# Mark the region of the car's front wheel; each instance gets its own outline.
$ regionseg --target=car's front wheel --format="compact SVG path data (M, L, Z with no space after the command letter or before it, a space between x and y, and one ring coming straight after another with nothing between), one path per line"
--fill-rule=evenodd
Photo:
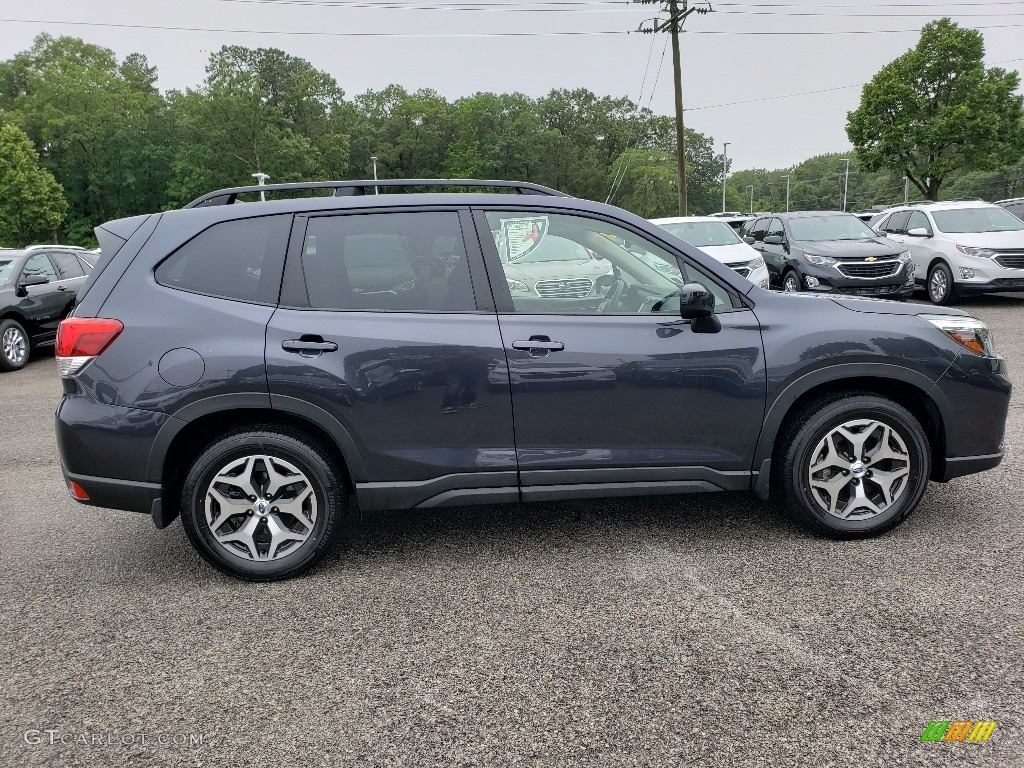
M24 329L16 320L8 319L0 322L0 371L13 371L24 367L28 360L30 351L30 342Z
M956 288L951 270L944 262L939 262L933 266L929 274L927 284L929 299L936 305L946 305L952 303L956 297Z
M796 271L791 269L786 272L783 278L782 287L784 292L799 292L802 288L800 278Z
M347 504L340 472L326 450L303 434L272 426L235 431L212 443L195 460L184 481L181 499L181 514L185 531L196 550L216 568L233 576L253 581L270 581L292 577L310 568L335 546Z
M833 538L844 539L875 536L895 526L910 514L919 502L926 488L930 471L930 452L927 436L920 422L904 407L886 398L872 394L847 393L828 396L811 403L792 419L782 439L778 480L781 500L788 514L805 527Z

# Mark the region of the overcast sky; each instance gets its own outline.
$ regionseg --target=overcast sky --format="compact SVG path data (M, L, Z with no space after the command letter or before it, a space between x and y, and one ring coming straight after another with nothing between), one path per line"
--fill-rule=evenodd
M226 44L280 48L333 75L348 97L396 82L410 91L428 87L451 99L481 91L520 92L536 98L556 88L587 88L600 95L626 96L662 114L673 114L671 55L667 36L634 33L660 6L605 0L488 0L457 2L445 0L179 0L172 3L149 0L35 0L29 3L0 0L0 60L29 47L37 33L76 36L114 50L120 57L137 50L158 67L161 90L180 89L201 83L209 50ZM732 169L786 167L815 154L846 150L845 115L859 103L860 87L885 64L915 45L922 24L946 14L962 25L980 29L986 41L986 63L1020 71L1024 63L1024 0L886 3L879 0L784 0L760 2L712 2L715 13L689 16L682 40L686 125L713 137L717 152L727 140ZM541 35L493 36L508 33L545 33Z

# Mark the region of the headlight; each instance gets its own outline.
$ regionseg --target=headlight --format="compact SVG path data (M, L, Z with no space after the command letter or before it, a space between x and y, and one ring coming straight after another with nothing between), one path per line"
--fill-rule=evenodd
M765 263L761 256L758 256L753 259L749 261L746 265L748 269L752 271L760 269L764 267Z
M996 356L993 336L991 330L984 322L970 316L920 315L921 319L929 323L940 330L963 347L977 354L992 357Z
M900 261L905 262L911 262L912 258L909 251L905 251L898 254L897 257Z
M989 248L982 248L958 245L956 247L958 251L967 255L983 258L993 258L997 252Z
M526 283L517 280L507 279L508 289L513 293L529 293L530 289Z
M833 266L839 263L837 260L833 258L824 256L819 256L805 253L804 258L810 263L819 266Z

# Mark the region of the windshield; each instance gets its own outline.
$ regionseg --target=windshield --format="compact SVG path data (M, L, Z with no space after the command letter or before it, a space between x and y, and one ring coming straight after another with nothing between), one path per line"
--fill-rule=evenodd
M797 241L822 241L867 239L877 237L876 233L868 227L858 218L850 214L836 214L830 215L801 217L790 219L790 226L793 239Z
M590 253L585 247L568 239L552 235L546 235L539 244L522 257L515 259L516 264L543 262L576 261L585 261L590 259Z
M937 228L945 233L975 233L1024 230L1024 222L1001 207L995 206L985 206L932 212Z
M10 280L14 267L14 259L0 257L0 283L5 283Z
M659 226L675 236L696 247L735 245L742 242L730 225L722 221L714 221L710 222L681 222L660 224Z

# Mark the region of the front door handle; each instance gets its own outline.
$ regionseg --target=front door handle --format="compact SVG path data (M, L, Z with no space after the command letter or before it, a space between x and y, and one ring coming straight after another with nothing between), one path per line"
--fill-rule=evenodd
M512 342L512 347L517 350L528 351L532 355L546 355L553 351L560 351L564 350L564 343L556 341L552 341L546 336L534 336L527 340L518 340Z
M64 292L69 290L67 286L60 286L56 289L59 291Z
M321 336L304 336L300 339L283 340L281 346L285 351L300 354L304 356L318 356L324 352L333 352L338 350L338 345L333 342L324 341Z

